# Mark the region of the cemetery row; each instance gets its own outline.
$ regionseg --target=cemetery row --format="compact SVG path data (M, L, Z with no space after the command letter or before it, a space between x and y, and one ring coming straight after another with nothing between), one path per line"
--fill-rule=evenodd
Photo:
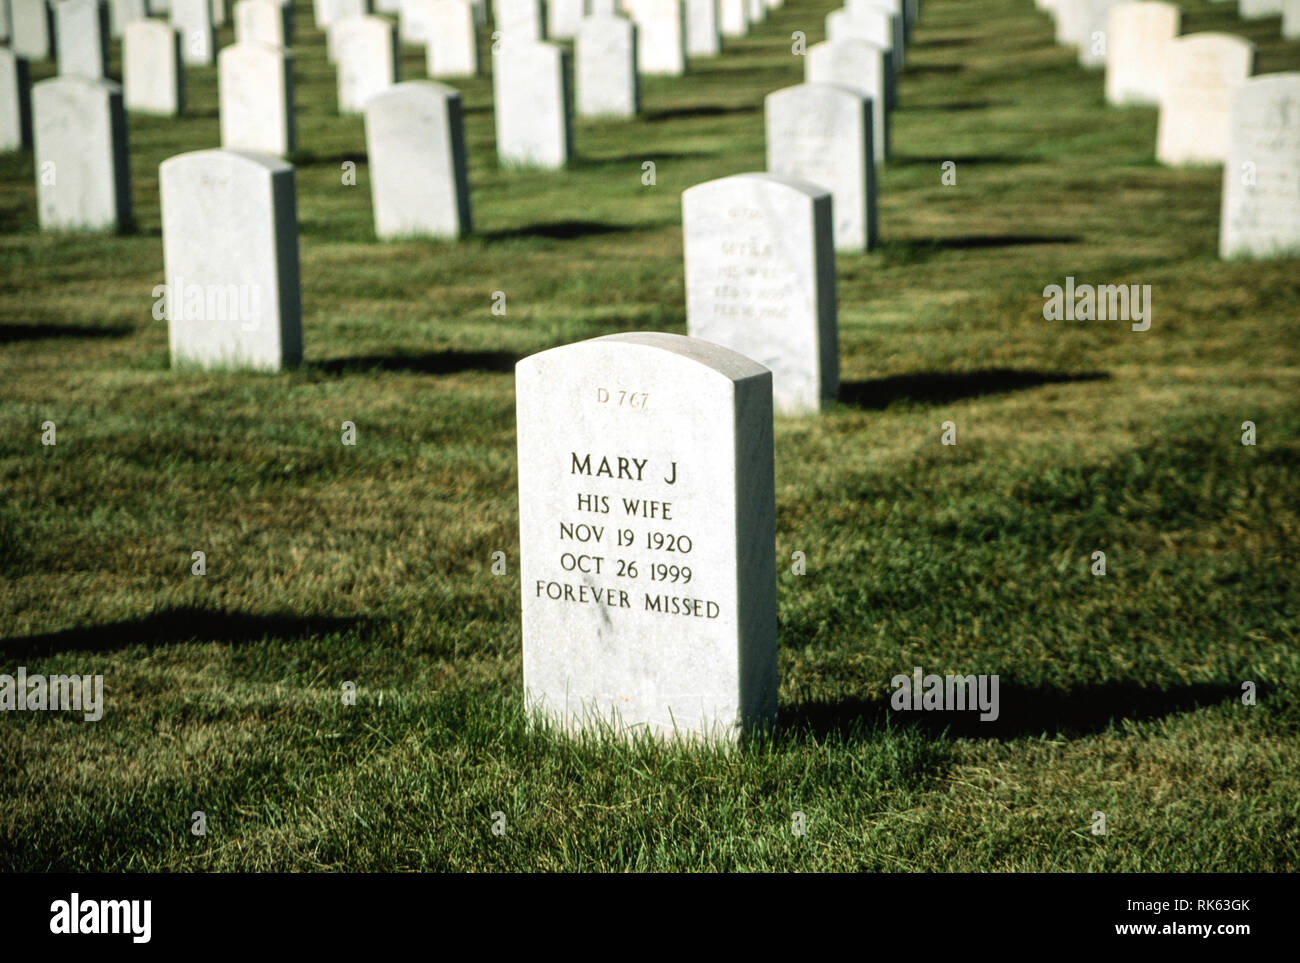
M692 735L733 735L772 717L777 696L772 413L807 416L838 395L839 363L835 253L869 250L876 242L876 166L889 161L889 118L916 11L898 0L854 0L826 18L828 40L807 50L804 82L765 98L767 170L711 180L682 192L687 337L656 333L618 335L552 349L520 361L516 375L525 688L531 705L565 725L618 724ZM303 353L294 177L291 56L264 37L229 46L218 55L222 148L181 154L162 162L160 176L169 339L173 364L274 369L300 362ZM396 79L397 27L365 12L323 23L339 73L339 108L364 113L376 232L381 237L458 237L472 229L459 94L442 83ZM1172 164L1248 156L1255 177L1241 186L1225 175L1225 252L1286 256L1300 252L1300 73L1248 79L1250 71L1194 64L1182 70L1172 55L1157 72L1156 95L1170 137L1187 143L1191 104L1225 118L1221 156L1165 154ZM40 218L43 229L123 229L130 219L123 96L116 84L64 70L32 90ZM539 4L502 1L493 16L502 36L492 69L498 158L503 165L562 168L573 149L566 49L547 41ZM599 104L600 112L636 111L636 78L650 55L654 4L632 0L630 20L605 10L575 19L578 86L618 100ZM1108 25L1112 64L1121 73L1119 50L1145 49L1144 18ZM182 74L178 32L158 22L169 38L149 60L169 61L168 83ZM74 20L100 50L105 22L96 0L63 0L98 13ZM434 0L462 11L461 38L472 38L479 14L460 0ZM293 28L277 14L266 27L288 43ZM415 30L432 52L435 17ZM60 33L59 49L75 49L76 27ZM670 0L670 19L682 26L687 7ZM669 30L673 51L686 46L685 30ZM714 32L726 33L725 3Z
M1036 0L1054 18L1056 42L1078 48L1080 65L1105 71L1105 100L1114 105L1153 105L1160 108L1155 148L1157 161L1167 165L1224 165L1221 210L1220 256L1271 257L1297 253L1300 242L1300 73L1285 73L1256 76L1256 47L1245 39L1225 33L1181 34L1181 12L1175 4L1158 0ZM1284 15L1283 36L1300 38L1300 0L1240 0L1239 13L1244 19Z

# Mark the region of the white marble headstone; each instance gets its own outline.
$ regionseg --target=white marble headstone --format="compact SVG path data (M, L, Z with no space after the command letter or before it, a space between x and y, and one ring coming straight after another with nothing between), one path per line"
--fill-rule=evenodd
M67 75L39 82L32 89L32 97L38 213L41 230L121 231L130 226L132 209L126 122L120 86L112 82Z
M297 219L293 167L285 161L262 154L223 149L196 151L175 156L161 163L159 173L170 353L173 366L248 368L275 371L301 362L302 338Z
M326 36L326 54L328 62L337 63L335 44L336 27L345 21L370 15L371 0L328 0L331 4L330 22L324 31ZM420 15L426 29L430 18L430 7L420 8ZM438 0L427 0L431 4Z
M875 246L877 233L876 184L872 146L872 103L855 90L833 84L807 83L769 93L765 99L767 169L771 173L814 184L832 192L835 249L841 251L865 251Z
M11 47L18 56L28 60L42 60L54 58L55 53L55 32L53 11L46 0L8 0L10 7Z
M869 17L876 16L882 10L889 15L892 32L892 42L890 49L900 51L898 55L900 66L905 62L905 53L907 37L906 17L901 0L846 0L844 7L851 17L864 15Z
M686 48L685 15L683 0L625 0L624 6L637 25L638 70L643 75L680 76L686 71Z
M1169 43L1157 133L1156 159L1167 165L1220 165L1226 160L1230 139L1229 97L1231 89L1254 73L1256 52L1254 45L1236 36L1216 33L1198 33L1175 39Z
M239 0L234 4L235 38L238 43L252 41L282 48L288 47L288 25L289 7L272 0Z
M365 108L366 143L377 237L384 238L419 236L458 238L472 230L464 131L460 93L437 82L420 80L397 84L368 99Z
M433 77L457 77L478 75L477 39L473 5L465 0L435 0L432 14L430 38L427 45L427 73Z
M215 42L211 6L208 0L171 0L170 19L181 35L182 60L188 65L211 65L215 59Z
M8 48L0 46L0 153L20 150L32 143L32 135L30 108L30 77L28 63Z
M1144 2L1122 3L1110 9L1107 35L1109 52L1106 62L1106 76L1105 89L1107 102L1115 105L1134 104L1155 105L1159 103L1169 44L1179 35L1181 14L1176 5L1158 0Z
M504 41L539 41L546 38L542 0L494 0L494 13L496 29Z
M338 20L330 28L334 41L338 82L338 108L340 114L359 114L370 97L394 85L398 78L398 45L396 27L384 18L369 15Z
M1284 0L1281 31L1283 38L1294 39L1300 38L1300 0Z
M721 53L720 13L719 0L685 0L686 8L686 56L691 57L707 57L716 56Z
M567 164L572 152L572 111L568 75L568 53L558 46L547 42L512 41L505 39L493 57L493 81L496 141L499 164L506 166L534 167L557 170Z
M295 148L295 126L292 78L292 56L286 51L263 44L249 42L228 46L221 50L218 59L221 145L226 149L258 152L286 158Z
M837 84L854 90L871 101L873 130L872 139L875 163L880 164L886 160L889 150L890 110L886 107L890 81L887 52L874 44L854 38L844 40L822 42L807 48L805 59L805 80L810 83Z
M1230 107L1231 131L1230 147L1224 173L1220 249L1221 257L1300 257L1300 72L1264 74L1239 84L1232 90Z
M83 76L92 79L104 79L107 75L109 30L107 9L100 0L61 0L55 6L58 69L60 74Z
M371 0L314 0L314 16L318 29L325 30L339 20L355 16L362 16L370 14L372 9Z
M575 44L575 81L578 116L633 118L639 110L639 84L636 55L636 26L628 18L602 15L585 17L580 24Z
M568 731L586 730L621 738L642 732L667 740L732 742L774 720L777 704L777 651L772 394L771 373L748 358L716 345L672 334L636 333L607 336L541 352L519 362L516 371L523 669L526 702L530 712Z
M181 38L175 27L161 20L146 19L127 23L123 38L123 65L125 106L128 111L174 117L184 109L184 73L180 54Z
M433 25L436 7L441 0L400 0L399 19L399 37L402 44L428 44L433 36Z
M576 36L578 25L585 13L585 0L545 0L546 16L546 34L548 38L571 40Z
M824 187L772 174L751 172L702 183L683 192L683 227L688 334L745 354L773 371L773 397L777 411L793 415L818 411L823 400L838 397L838 346L831 193Z
M1238 9L1239 16L1243 19L1249 20L1266 18L1281 15L1283 0L1239 0Z
M156 8L152 8L147 0L110 0L110 19L111 35L116 38L123 36L127 23L147 19Z
M719 15L720 31L724 37L735 38L743 37L748 34L750 23L748 13L748 0L719 0Z
M1089 68L1104 68L1108 59L1111 41L1109 30L1109 16L1112 9L1129 1L1127 0L1086 0L1082 12L1082 24L1083 38L1078 46L1080 65Z

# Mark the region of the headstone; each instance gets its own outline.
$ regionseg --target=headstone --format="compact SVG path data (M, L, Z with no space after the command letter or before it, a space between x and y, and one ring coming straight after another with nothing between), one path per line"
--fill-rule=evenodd
M420 45L428 44L433 36L433 25L435 9L440 0L399 0L400 6L399 33L400 41L405 44Z
M477 39L473 6L464 0L435 0L432 16L430 37L427 47L427 73L434 77L457 77L478 75Z
M683 0L625 0L625 6L637 26L637 66L642 75L679 76L686 72L685 14Z
M1106 63L1106 102L1116 105L1135 104L1155 105L1159 103L1169 44L1179 35L1181 14L1176 5L1158 0L1147 2L1122 3L1111 8L1107 34L1109 53Z
M10 0L11 46L15 54L27 60L44 60L53 58L55 54L55 35L53 11L45 0Z
M123 39L123 62L125 107L127 111L174 117L184 109L184 73L181 60L181 36L174 26L161 20L148 19L127 23Z
M214 32L211 13L211 6L208 0L171 0L170 21L181 34L182 48L182 58L185 64L205 66L213 64L215 57Z
M1300 37L1300 0L1283 0L1282 9L1282 35L1290 41Z
M390 21L376 16L350 17L337 22L331 28L335 43L338 80L338 108L340 114L360 114L369 98L397 83L398 57L398 46L396 29Z
M764 0L746 0L746 11L749 24L754 25L762 23L766 18L766 5Z
M1283 37L1289 39L1300 38L1300 0L1284 0L1282 25L1281 30Z
M297 219L293 167L285 161L261 154L221 149L184 153L165 160L159 168L169 343L172 366L248 368L273 371L302 362L302 338Z
M721 39L719 13L719 0L685 0L686 32L686 53L688 57L707 57L716 56L721 53Z
M340 20L350 17L367 15L371 13L372 7L372 0L314 0L314 17L318 28L328 33L328 28Z
M1103 68L1107 62L1111 39L1109 35L1109 16L1112 9L1127 2L1127 0L1086 0L1083 8L1082 19L1083 38L1079 45L1079 65L1089 68Z
M215 27L220 27L225 25L226 19L225 0L210 0L212 20Z
M838 392L838 349L831 193L823 187L772 174L754 173L729 176L697 185L683 192L683 219L687 326L689 335L738 351L772 370L775 409L786 414L816 412L823 399L836 399Z
M734 741L774 720L777 702L777 645L772 398L772 373L734 351L675 334L630 333L597 338L531 355L516 367L523 669L526 703L530 712L566 730L588 730L621 738L638 733L690 742Z
M1221 257L1300 257L1300 72L1266 74L1236 85L1231 94L1231 131L1230 148L1224 172L1220 248Z
M32 144L32 127L30 111L30 76L27 62L8 48L0 47L0 152L18 151Z
M258 152L286 158L295 148L295 126L292 79L292 56L284 50L257 43L240 43L223 48L218 57L221 144L223 148Z
M541 0L494 0L495 25L503 41L539 41L546 38Z
M896 75L902 66L898 51L893 46L893 18L887 11L880 9L863 9L853 15L844 9L832 11L826 18L825 23L827 40L832 42L848 39L858 39L867 41L889 52L891 72Z
M575 39L579 23L584 15L584 0L546 0L546 34L550 39Z
M148 0L110 0L110 24L112 37L119 38L124 35L126 24L146 19L154 12Z
M877 234L876 185L872 144L872 102L853 89L832 84L807 83L774 91L765 98L767 168L770 173L817 185L832 192L834 246L839 251L866 251L875 246Z
M852 16L872 16L883 10L889 17L892 30L892 42L889 49L899 51L900 67L905 59L907 36L906 16L901 0L845 0L844 8Z
M502 40L498 53L494 54L493 77L496 140L499 163L503 165L557 169L566 165L572 153L571 100L568 77L568 54L561 47L545 42L512 41Z
M886 51L866 41L851 39L815 44L807 49L805 59L805 80L809 83L837 84L852 89L870 100L872 117L872 142L875 162L882 165L888 156L890 111L886 107L890 78Z
M375 0L374 5L374 11L395 16L400 16L401 4L401 0Z
M620 0L587 0L585 16L618 16L622 13Z
M1254 45L1236 36L1216 33L1198 33L1175 39L1169 43L1157 133L1156 160L1169 165L1222 164L1227 156L1230 137L1229 96L1231 88L1253 74L1256 54Z
M344 21L359 17L370 16L371 0L330 0L330 22L324 31L326 35L326 50L327 60L332 63L338 62L335 47L335 28ZM428 25L431 7L427 6L420 11L426 30ZM438 0L426 0L427 4L434 4Z
M1086 34L1090 0L1057 0L1055 11L1055 39L1058 44L1079 47L1083 42Z
M720 29L723 37L737 38L746 36L749 30L748 0L719 0L719 11Z
M584 18L580 25L575 45L576 68L575 77L578 116L584 117L607 117L630 118L636 116L639 108L639 82L637 70L636 25L624 17L597 15Z
M76 75L64 75L35 84L32 93L38 212L41 230L120 231L129 228L132 216L127 130L120 86L109 81L91 79Z
M1238 11L1239 15L1242 19L1251 20L1279 16L1282 12L1282 0L1239 0Z
M459 238L472 230L465 144L460 93L440 83L422 80L397 84L367 100L365 111L366 141L377 237L386 238L417 236Z
M100 0L61 0L55 7L58 62L59 74L84 76L90 79L104 79L107 74L109 31L107 9Z
M239 0L234 4L235 38L237 43L257 42L282 48L288 48L289 12L290 8L273 0Z

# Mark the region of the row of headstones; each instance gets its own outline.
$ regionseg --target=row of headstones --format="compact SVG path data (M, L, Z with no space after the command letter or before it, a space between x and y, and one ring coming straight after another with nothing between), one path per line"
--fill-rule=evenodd
M1202 33L1180 36L1182 14L1176 5L1158 0L1039 0L1056 18L1058 42L1078 45L1084 65L1105 67L1106 101L1116 105L1145 104L1159 107L1155 154L1166 165L1224 165L1219 256L1279 257L1300 255L1300 71L1255 76L1256 48L1249 41L1225 33ZM1271 16L1282 10L1281 2L1241 0L1241 16ZM1294 1L1300 21L1300 0Z

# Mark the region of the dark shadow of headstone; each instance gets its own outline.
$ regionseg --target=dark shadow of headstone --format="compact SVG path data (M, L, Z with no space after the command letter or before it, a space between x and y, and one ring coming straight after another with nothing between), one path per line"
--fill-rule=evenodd
M370 624L371 620L339 617L307 617L278 614L267 615L225 612L195 608L179 608L153 614L139 619L71 629L40 635L0 639L0 652L7 656L43 656L72 651L109 652L139 645L154 647L194 641L234 644L253 642L269 637L296 638L337 633Z
M1240 698L1239 683L1187 684L1160 689L1131 683L1115 682L1066 690L1056 688L1015 686L999 679L998 718L981 722L979 710L895 710L888 696L877 700L851 699L834 702L808 702L780 707L777 728L822 739L834 735L847 739L864 738L885 727L911 726L934 736L986 739L1008 739L1046 735L1080 736L1100 732L1124 720L1139 721L1167 716ZM1264 697L1262 688L1256 698Z
M310 362L306 366L308 370L315 370L330 374L349 374L373 371L383 371L438 375L475 371L498 373L513 373L515 365L522 356L507 352L468 352L447 351L434 353L407 355L368 356L328 359Z
M127 327L104 327L81 325L40 324L0 324L0 344L52 339L77 339L118 338L130 335L134 329Z
M1110 376L1107 372L1093 371L1075 373L1004 369L986 369L968 372L926 372L888 377L866 381L850 381L841 383L839 401L868 410L882 410L895 403L904 402L927 404L941 404L985 395L1010 392L1048 385L1106 380Z

